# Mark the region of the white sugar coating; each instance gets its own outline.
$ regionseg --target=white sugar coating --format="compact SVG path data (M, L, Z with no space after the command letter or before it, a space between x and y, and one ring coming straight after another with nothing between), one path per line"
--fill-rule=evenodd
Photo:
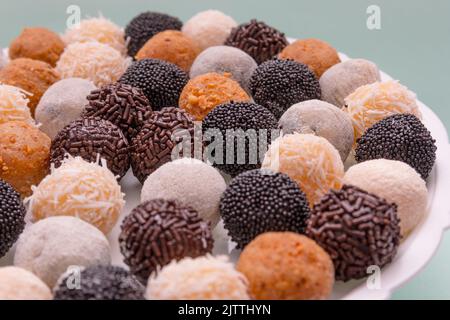
M219 210L220 197L226 188L226 184L223 178L219 172L211 166L199 160L186 158L173 161L166 164L159 168L145 180L141 193L141 202L159 198L166 199L176 199L198 211L200 217L206 221L211 222L211 227L215 227L220 219Z
M120 52L108 45L97 42L86 42L84 43L74 43L67 46L56 66L56 71L60 73L61 78L69 78L76 77L90 80L98 87L115 82L121 77L131 63L131 58L122 56Z
M183 25L182 32L195 41L202 51L203 50L212 46L222 45L230 34L232 29L237 26L237 22L232 18L217 10L207 10L198 13L192 17Z
M4 51L1 47L0 50L0 70L8 63L8 59L4 52Z
M400 222L401 233L404 238L411 232L426 214L428 193L425 182L415 170L405 163L398 161L382 159L377 159L363 162L352 166L346 173L344 177L344 183L356 186L368 192L376 195L398 205L397 211Z
M326 139L339 151L342 161L345 161L351 150L354 138L353 133L353 128L351 119L348 114L331 104L324 101L316 100L310 100L298 103L290 107L282 116L279 121L279 126L282 130L284 134L289 134L294 132L317 135Z
M34 274L22 268L12 266L0 267L0 300L52 300L52 293L48 286Z
M28 106L29 101L28 96L30 94L20 88L0 83L0 124L10 121L22 121L32 125L36 125L31 115L30 110Z
M247 92L250 78L257 67L257 64L253 58L243 51L237 48L229 46L213 46L203 51L195 60L190 71L190 77L194 78L200 75L208 73L217 73L221 74L226 73L230 73L233 79L237 81Z
M319 81L322 91L322 100L330 103L340 108L344 105L344 99L360 86L372 83L380 80L380 73L377 66L373 62L362 59L352 59L337 64L328 69L321 77Z
M74 216L92 224L106 234L110 232L116 223L124 205L124 195L114 175L106 167L106 162L102 161L102 166L95 163L90 163L79 157L66 159L61 166L56 169L52 168L51 174L45 177L37 187L32 187L33 191L33 195L25 200L29 203L28 211L34 221L53 216Z
M42 97L35 111L35 120L41 125L40 130L44 132L52 139L66 126L71 122L79 118L88 102L86 98L96 87L91 81L79 78L68 78L59 81L49 87Z
M67 217L52 217L44 219L26 228L18 240L14 260L14 265L26 269L35 274L41 279L51 288L53 288L61 274L65 273L68 267L77 266L83 266L108 265L111 261L109 242L102 232L93 226L77 218L65 216Z
M178 262L174 261L162 268L157 275L153 274L149 279L146 294L146 298L150 300L249 300L248 283L246 277L235 269L232 263L228 262L228 257L224 256L215 257L208 255L194 259L190 258L184 258Z

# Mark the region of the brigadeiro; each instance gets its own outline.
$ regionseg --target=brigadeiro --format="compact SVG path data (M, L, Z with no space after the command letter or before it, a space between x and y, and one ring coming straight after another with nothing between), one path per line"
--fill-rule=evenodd
M367 130L357 142L355 159L359 162L381 158L402 161L408 164L416 170L424 180L428 177L433 167L436 157L436 150L435 141L428 130L416 116L409 114L396 114L388 117L378 122Z
M152 113L152 109L148 100L141 89L133 87L129 85L118 83L115 83L106 85L99 89L92 91L87 97L88 102L82 115L84 117L99 117L112 123L119 127L128 140L133 137L139 132L143 125L145 120L149 118L150 114Z
M54 291L54 300L144 300L144 294L145 288L129 271L117 266L103 266L99 265L85 268L77 275L80 279L79 288L74 289L69 287L70 281L73 279L74 273L69 271L60 278Z
M181 92L189 79L188 75L176 65L171 63L156 59L145 59L135 62L131 65L120 79L118 82L142 89L144 93L147 97L151 105L154 110L160 110L165 107L170 107L177 106Z
M286 174L278 173L265 169L257 169L240 174L232 180L222 196L220 204L220 214L224 221L224 225L233 241L237 243L237 248L243 248L259 234L270 231L290 231L300 233L304 232L309 214L309 206L305 195L294 181L289 178Z
M41 280L31 272L24 269L12 266L0 267L0 300L52 300L52 294L50 288Z
M212 252L213 240L209 225L199 217L197 211L174 200L155 199L143 203L136 207L123 221L119 238L120 249L124 257L124 262L129 266L131 271L141 282L145 283L151 274L172 261L188 257L194 258Z
M274 59L261 64L255 71L250 80L250 90L255 102L264 106L278 118L291 106L296 103L308 100L321 98L321 89L318 81L314 73L305 65L292 60L286 60Z
M284 34L263 22L253 19L248 23L242 24L232 30L231 33L225 42L225 45L233 46L239 48L253 57L258 64L260 64L267 60L271 59L275 56L289 44Z
M98 162L99 158L105 159L107 163L107 168L120 178L124 176L130 167L129 151L129 145L127 140L120 129L115 125L108 121L100 118L90 117L92 118L83 118L72 122L57 134L51 145L50 156L50 161L58 168L69 153L72 156L79 156L89 162Z
M27 92L17 87L4 84L0 84L0 124L5 123L11 121L22 121L32 125L36 124L33 118L32 118L30 110L28 106L29 101Z
M356 187L345 184L341 190L332 190L322 198L320 202L315 205L308 222L307 235L313 239L331 255L335 268L335 279L345 281L367 277L367 267L375 265L381 268L390 263L396 255L400 240L400 228L396 205Z

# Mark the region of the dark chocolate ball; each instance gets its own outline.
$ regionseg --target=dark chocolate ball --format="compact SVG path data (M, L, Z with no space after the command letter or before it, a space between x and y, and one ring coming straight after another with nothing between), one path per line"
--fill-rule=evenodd
M189 79L188 75L176 65L168 62L156 59L145 59L133 62L119 80L120 83L127 84L142 90L150 102L150 104L154 110L160 110L165 107L171 107L178 106L178 101L181 93L184 87L187 83Z
M402 161L414 168L421 176L424 180L428 177L434 165L436 158L436 149L435 141L428 130L417 117L411 114L397 114L389 116L370 127L357 142L355 158L358 162L382 158L385 159Z
M390 263L395 256L401 239L399 221L396 204L388 202L377 196L350 185L344 185L341 190L332 190L327 194L314 206L307 227L307 235L318 243L332 258L335 268L335 276L337 280L347 281L353 279L359 279L368 276L367 268L374 265L380 268Z
M220 204L220 214L224 222L225 229L227 229L233 241L237 243L237 248L243 248L256 237L264 232L277 231L288 231L300 233L304 233L310 211L307 199L296 183L285 174L275 172L265 169L257 169L240 174L233 179L222 196Z
M264 106L276 116L277 120L291 106L299 102L321 98L321 90L319 82L313 72L304 64L291 60L286 60L274 59L264 63L257 67L250 80L250 90L255 102Z
M112 173L120 178L124 176L130 167L130 162L129 153L130 149L129 144L122 132L117 126L106 120L99 118L90 117L76 120L72 122L59 132L51 144L50 155L50 162L59 167L67 154L74 156L79 156L89 162L93 162L97 163L99 158L106 160L107 167Z
M177 18L166 14L154 12L144 12L133 18L128 24L125 29L125 38L128 42L128 54L133 58L148 40L158 33L167 30L181 30L182 26L182 22Z
M231 102L219 106L213 109L204 119L202 123L202 127L208 159L215 167L232 176L235 176L245 171L256 169L261 167L261 163L270 143L273 132L277 127L277 122L273 114L263 107L257 104L251 103L239 103Z
M242 50L254 58L255 61L259 64L274 57L284 49L289 44L284 34L263 22L254 19L247 23L242 24L232 30L224 45L236 47Z
M120 248L125 260L131 271L141 282L146 283L151 273L155 272L158 268L166 265L173 260L180 260L185 257L190 257L194 258L212 252L213 240L209 224L201 219L196 211L190 207L186 206L175 200L154 199L143 203L136 207L124 220L121 226L121 233L119 237Z
M139 132L143 125L145 120L150 116L152 109L148 100L141 90L125 84L117 83L106 85L99 89L93 90L87 97L88 103L81 117L99 117L112 123L118 126L129 140Z
M54 290L54 300L144 300L144 294L145 288L130 272L120 267L114 266L92 266L83 269L79 274L73 273L69 273L61 278ZM79 283L76 282L78 277Z
M18 192L8 183L0 179L0 258L4 256L18 239L20 235L23 231L25 226L25 217L26 211L20 196Z

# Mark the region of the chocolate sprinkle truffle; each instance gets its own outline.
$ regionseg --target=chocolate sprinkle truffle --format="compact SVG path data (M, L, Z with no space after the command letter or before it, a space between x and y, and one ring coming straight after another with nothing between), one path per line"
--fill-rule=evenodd
M118 83L106 85L99 89L92 91L87 97L88 103L82 115L84 117L99 117L112 123L119 127L128 140L133 137L139 132L143 125L145 120L148 119L152 111L149 101L143 93L141 89L135 88L129 85Z
M290 60L273 59L262 64L255 70L250 80L250 90L255 102L264 106L278 118L292 105L306 100L321 99L321 89L318 81L314 73L304 64Z
M180 94L189 79L188 75L185 72L175 65L171 63L156 59L144 59L135 62L131 65L120 79L119 82L125 84L141 89L147 97L150 102L150 104L154 110L160 110L165 107L172 107L177 106Z
M145 288L130 272L120 267L114 266L103 266L99 265L85 268L80 273L80 287L73 289L69 288L68 284L74 273L65 273L60 279L54 291L54 300L144 300L144 294Z
M211 252L213 245L213 240L209 225L199 217L197 211L174 200L155 199L143 203L136 207L123 221L119 238L120 249L124 257L124 262L130 267L130 271L144 284L147 280L151 273L175 260L180 260L186 257L199 257Z
M307 225L307 235L314 240L329 253L334 263L337 280L347 281L353 279L359 279L367 276L367 267L375 265L381 268L391 262L395 256L401 239L399 221L397 214L397 206L393 203L389 203L385 200L351 185L344 185L342 189L331 191L322 198L320 202L315 205Z
M11 185L0 179L0 258L4 256L18 239L25 226L25 215L26 211L19 194Z
M97 163L99 157L106 160L108 169L115 175L120 178L124 176L130 167L129 152L129 145L127 140L120 129L115 125L108 121L100 118L83 118L72 122L57 134L51 145L50 156L50 160L57 168L61 165L67 154L75 157L78 156L89 162Z
M242 50L254 58L257 63L260 64L272 58L282 51L288 44L288 42L284 34L263 22L253 19L248 23L244 23L233 29L230 35L226 40L225 45L233 46Z
M385 159L402 161L408 164L412 167L425 179L429 176L436 159L436 150L435 141L428 130L417 117L411 114L397 114L388 117L378 122L368 129L358 141L356 151L355 159L359 162L370 160L383 158Z

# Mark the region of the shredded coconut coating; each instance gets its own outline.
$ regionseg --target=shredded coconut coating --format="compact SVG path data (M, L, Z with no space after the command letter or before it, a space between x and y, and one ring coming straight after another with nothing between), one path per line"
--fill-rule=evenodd
M0 124L10 121L22 121L32 125L36 125L31 115L30 109L28 107L29 100L28 97L29 93L17 87L12 86L3 84L0 83Z
M52 295L50 290L45 283L32 273L22 268L10 266L0 268L0 300L52 300Z

